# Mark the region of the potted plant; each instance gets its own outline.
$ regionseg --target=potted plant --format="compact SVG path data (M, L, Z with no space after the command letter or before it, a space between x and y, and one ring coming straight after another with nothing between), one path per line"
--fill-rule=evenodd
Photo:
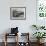
M35 32L33 35L36 37L38 42L41 43L40 41L42 38L46 38L43 36L46 36L46 33L44 32Z

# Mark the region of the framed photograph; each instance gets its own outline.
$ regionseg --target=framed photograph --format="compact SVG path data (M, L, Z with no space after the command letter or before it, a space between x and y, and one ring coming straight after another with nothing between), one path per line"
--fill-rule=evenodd
M37 13L36 16L36 24L39 25L46 25L46 0L37 0L36 4L37 2L36 7L37 12L35 13Z
M38 0L37 3L37 16L40 18L38 19L46 18L46 0Z
M10 19L13 20L25 20L26 18L26 7L11 7L10 10Z

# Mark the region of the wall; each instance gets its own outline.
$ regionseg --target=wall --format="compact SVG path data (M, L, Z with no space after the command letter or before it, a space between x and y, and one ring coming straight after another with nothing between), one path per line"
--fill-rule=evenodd
M11 31L8 29L12 27L17 27L15 26L19 27L19 32L30 32L30 36L32 36L32 32L33 32L31 28L32 23L33 24L36 24L36 0L0 0L0 34L4 34L2 33L6 32L10 31L9 32ZM26 7L26 20L10 20L10 7Z

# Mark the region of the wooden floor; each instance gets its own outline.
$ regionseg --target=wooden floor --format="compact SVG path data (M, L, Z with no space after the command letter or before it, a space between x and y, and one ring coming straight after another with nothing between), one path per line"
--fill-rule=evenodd
M32 43L34 42L30 43L30 46L37 46L37 43ZM7 44L9 45L6 46L15 46L15 43L11 43L13 42ZM4 46L4 45L3 41L2 44L0 41L0 46ZM41 46L46 46L46 44L45 42L44 45ZM25 45L24 44L24 46L25 46Z

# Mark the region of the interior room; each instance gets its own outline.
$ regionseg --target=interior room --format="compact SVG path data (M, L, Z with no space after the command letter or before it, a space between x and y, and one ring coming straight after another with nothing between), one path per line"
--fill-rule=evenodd
M46 0L0 0L0 46L46 46Z

